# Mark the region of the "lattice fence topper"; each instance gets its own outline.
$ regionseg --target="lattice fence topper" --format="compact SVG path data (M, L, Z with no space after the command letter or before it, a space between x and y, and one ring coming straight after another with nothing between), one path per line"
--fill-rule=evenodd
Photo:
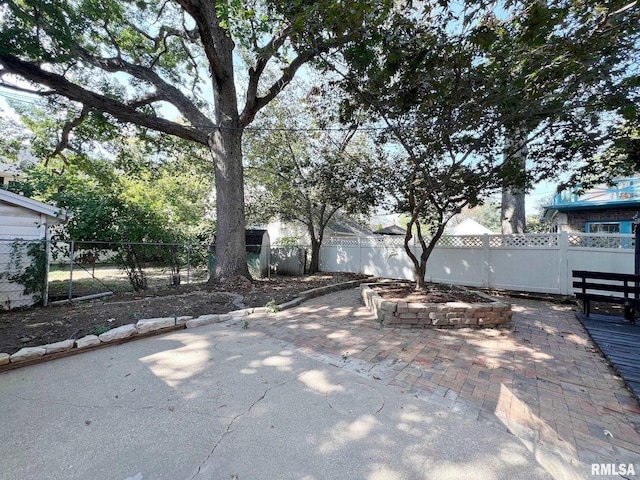
M442 236L438 243L439 246L448 247L471 247L482 248L483 244L483 236L446 236Z
M400 247L404 246L404 236L382 236L371 237L360 237L360 246L367 247Z
M624 249L635 249L635 239L633 235L619 234L621 235L611 234L603 235L593 234L578 233L574 234L569 234L568 239L569 247L601 248Z
M514 247L518 248L537 247L554 247L558 245L558 234L516 234L512 235L491 235L489 241L490 247Z
M374 237L328 237L323 243L324 246L364 247L379 247L383 248L392 247L402 247L404 244L404 236L376 236Z
M331 237L325 240L324 245L329 246L360 246L359 238L355 237Z
M503 235L488 235L489 248L524 248L559 247L561 234L557 233L549 234L525 234ZM634 235L628 234L603 234L569 233L568 238L568 246L586 248L635 249ZM370 237L330 237L324 240L324 246L361 247L376 248L395 248L404 246L404 236L372 236ZM484 235L453 236L443 235L438 243L438 247L457 248L483 248ZM412 246L420 246L415 235L409 244ZM425 241L429 241L429 237L425 237Z

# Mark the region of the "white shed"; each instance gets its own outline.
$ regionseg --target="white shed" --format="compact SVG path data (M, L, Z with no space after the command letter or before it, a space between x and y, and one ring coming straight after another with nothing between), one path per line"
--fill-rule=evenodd
M66 221L66 212L60 208L0 189L0 310L31 306L41 299L46 299L46 290L48 267L48 260L50 227ZM40 250L42 255L39 265L35 256L40 255Z

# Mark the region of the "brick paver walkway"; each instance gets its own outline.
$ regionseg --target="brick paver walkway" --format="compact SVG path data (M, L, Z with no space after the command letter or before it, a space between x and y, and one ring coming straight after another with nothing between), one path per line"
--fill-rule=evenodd
M513 321L510 329L405 330L382 328L362 303L357 288L335 293L311 300L296 308L263 317L249 317L250 327L292 344L301 351L338 366L375 379L464 416L512 432L533 452L542 444L569 459L576 458L585 463L628 463L640 461L640 407L598 351L568 306L513 299Z

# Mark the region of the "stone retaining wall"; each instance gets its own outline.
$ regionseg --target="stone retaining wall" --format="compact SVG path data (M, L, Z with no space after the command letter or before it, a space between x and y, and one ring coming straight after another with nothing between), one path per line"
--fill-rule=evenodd
M381 284L365 283L360 286L362 300L373 312L384 327L406 328L472 327L503 326L510 324L512 316L511 305L496 300L480 292L471 292L487 300L482 303L451 302L445 303L418 303L384 299L371 287L380 285L393 286L406 285L406 283L387 283Z

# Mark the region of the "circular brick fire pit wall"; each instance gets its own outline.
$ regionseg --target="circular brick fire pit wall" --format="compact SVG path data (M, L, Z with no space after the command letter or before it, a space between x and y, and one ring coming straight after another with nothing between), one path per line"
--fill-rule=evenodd
M452 327L467 327L506 326L511 322L512 314L510 305L496 300L480 292L475 291L471 292L487 301L479 303L456 302L438 303L418 303L384 299L371 287L378 286L392 286L407 285L402 283L386 283L382 284L366 283L360 286L362 299L377 317L383 326L398 328L429 328Z

